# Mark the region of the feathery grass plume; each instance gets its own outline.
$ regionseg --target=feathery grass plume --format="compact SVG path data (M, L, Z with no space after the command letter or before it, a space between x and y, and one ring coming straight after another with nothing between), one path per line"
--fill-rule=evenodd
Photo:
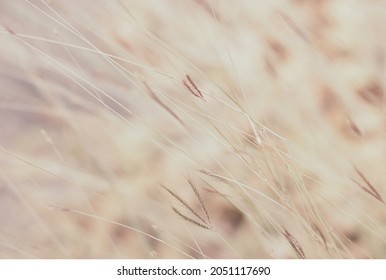
M184 78L183 83L188 90L195 96L205 101L205 100L201 92L192 80L188 74L186 74L185 79Z
M306 256L302 248L296 238L291 235L284 227L282 227L284 231L283 233L287 240L295 251L298 257L298 258L305 259L306 259Z
M163 103L150 87L146 82L147 81L143 81L143 83L146 89L146 91L153 100L157 103L172 116L181 124L185 127L185 125L183 121L179 118L177 114L172 111L167 105Z
M160 185L160 186L176 199L188 210L196 217L200 220L205 224L207 223L204 218L203 218L185 201L173 191L168 188L165 186L161 184Z
M356 180L352 179L352 181L356 184L363 190L367 193L369 194L379 201L385 204L384 200L383 199L379 193L375 188L358 168L354 166L354 168L356 172L366 184L368 186L366 187L362 185L358 182Z
M203 200L196 187L191 180L192 179L187 178L187 180L190 186L193 190L204 212L209 224L211 223L208 211Z
M211 229L211 227L209 225L203 224L192 219L183 214L174 207L172 207L172 210L181 217L188 222L194 225L201 227L205 229Z

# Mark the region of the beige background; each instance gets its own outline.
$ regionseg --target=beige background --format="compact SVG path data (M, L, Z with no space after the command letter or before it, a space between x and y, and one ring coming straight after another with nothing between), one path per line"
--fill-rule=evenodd
M386 160L384 79L385 67L386 1L376 1L123 1L18 1L0 2L0 257L5 258L379 258L386 258L386 230L384 173ZM205 99L194 96L184 84L188 75ZM187 179L192 181L208 212L209 221ZM159 185L173 191L174 197Z

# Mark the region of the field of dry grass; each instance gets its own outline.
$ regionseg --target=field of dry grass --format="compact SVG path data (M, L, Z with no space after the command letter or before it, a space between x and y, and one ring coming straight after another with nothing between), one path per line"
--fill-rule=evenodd
M384 174L386 163L386 105L385 101L386 1L302 0L246 1L192 0L138 1L124 0L102 1L17 0L0 2L0 258L386 258L386 218Z

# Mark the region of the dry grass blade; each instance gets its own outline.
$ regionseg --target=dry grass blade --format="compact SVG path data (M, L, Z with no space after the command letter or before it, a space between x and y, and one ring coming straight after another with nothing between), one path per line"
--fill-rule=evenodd
M326 249L328 249L327 245L327 241L323 233L319 227L314 223L312 223L312 227L317 233L321 238Z
M203 96L199 89L197 87L188 74L187 73L186 77L189 82L193 87L200 97L203 98Z
M379 201L383 203L385 202L383 201L382 197L380 197L378 193L375 193L371 190L370 190L362 185L358 182L353 179L352 179L354 183L358 186L364 191Z
M225 178L210 171L200 169L199 171L198 169L199 172L215 179L218 181L223 182L221 183L229 184L229 181Z
M364 175L363 173L359 171L355 166L354 168L356 172L366 184L368 188L360 184L360 183L353 179L351 180L355 183L363 190L372 196L376 199L383 203L385 203L383 199L379 193L369 181Z
M195 96L205 101L205 100L201 92L192 80L188 74L185 76L186 80L183 80L183 83L188 90Z
M283 233L285 236L287 240L295 251L298 257L302 259L306 259L306 256L302 248L296 238L295 238L283 227L284 232Z
M74 210L58 205L50 205L50 207L54 210L55 210L72 213L98 220L103 222L122 227L123 228L128 229L132 231L147 237L160 243L164 244L180 253L185 256L193 259L194 257L185 252L172 244L169 243L151 234L122 223L117 222L106 218L89 213L78 210Z
M204 220L196 211L194 211L189 205L186 201L185 201L179 196L174 192L165 186L163 185L159 185L164 189L171 195L176 199L186 208L195 216L199 219L204 223L206 224L205 218Z
M172 207L172 210L181 217L185 220L194 225L201 227L205 229L211 229L210 227L205 224L203 224L192 219L186 216L176 209L177 208Z
M61 205L50 204L52 205L49 205L50 208L54 210L65 212L72 212L72 210L68 208L60 206Z
M209 224L211 223L210 220L208 211L202 198L197 189L194 185L190 179L186 179L193 190L202 208L209 223Z
M145 81L143 81L144 87L145 85L146 90L151 98L157 103L172 116L181 124L184 126L186 126L185 125L181 119L166 105L162 102L150 87Z

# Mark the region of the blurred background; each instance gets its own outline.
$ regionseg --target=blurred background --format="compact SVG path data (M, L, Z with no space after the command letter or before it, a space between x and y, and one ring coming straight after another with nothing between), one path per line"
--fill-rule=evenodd
M386 162L384 77L385 67L386 1L352 1L340 0L312 1L219 1L215 0L155 1L100 1L19 0L0 2L0 258L386 258L386 240L385 189L383 177Z

